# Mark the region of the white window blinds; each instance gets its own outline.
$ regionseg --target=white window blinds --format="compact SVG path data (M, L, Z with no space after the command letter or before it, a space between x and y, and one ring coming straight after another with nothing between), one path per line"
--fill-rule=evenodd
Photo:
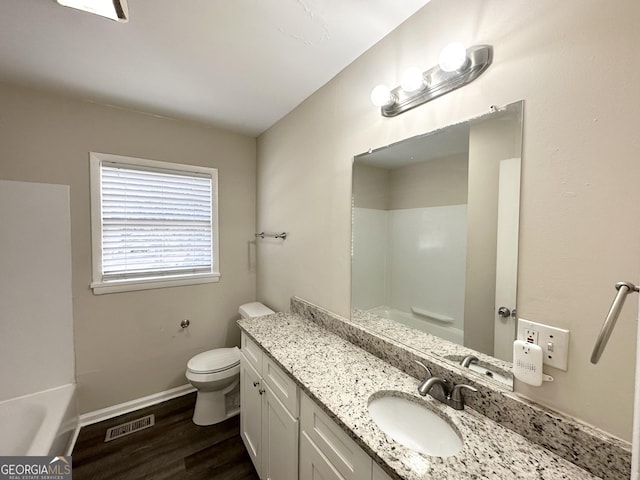
M217 275L217 212L216 206L217 170L195 167L170 164L171 168L155 167L163 163L139 160L141 164L130 164L100 159L93 168L98 168L99 188L99 198L100 260L98 270L94 267L94 288L111 283L141 282L199 276ZM173 169L182 166L184 170Z

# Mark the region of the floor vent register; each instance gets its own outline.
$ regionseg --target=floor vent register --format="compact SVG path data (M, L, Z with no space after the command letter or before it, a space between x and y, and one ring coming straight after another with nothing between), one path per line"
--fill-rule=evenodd
M154 426L155 422L155 418L154 414L146 416L108 429L105 436L105 443L116 439L142 430Z

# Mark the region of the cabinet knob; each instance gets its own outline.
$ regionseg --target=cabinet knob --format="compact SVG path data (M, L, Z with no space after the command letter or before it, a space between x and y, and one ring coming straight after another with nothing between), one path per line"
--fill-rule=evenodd
M265 393L265 389L260 389L258 390L260 395L263 395L261 394Z
M258 381L254 381L253 384L254 387L256 387L260 385L260 382Z

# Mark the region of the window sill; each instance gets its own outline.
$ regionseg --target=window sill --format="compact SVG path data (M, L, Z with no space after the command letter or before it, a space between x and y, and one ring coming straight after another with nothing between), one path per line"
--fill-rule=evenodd
M114 280L106 282L94 282L90 285L95 295L132 291L152 289L210 283L217 283L220 279L220 273L213 274L166 277L160 277L144 279L126 280Z

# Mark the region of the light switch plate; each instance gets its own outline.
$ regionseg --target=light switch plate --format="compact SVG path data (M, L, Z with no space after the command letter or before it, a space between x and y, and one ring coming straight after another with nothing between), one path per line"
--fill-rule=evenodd
M567 370L569 338L569 330L559 328L519 318L518 323L518 332L517 339L527 341L527 336L526 332L537 331L537 344L543 349L543 364L566 371Z

